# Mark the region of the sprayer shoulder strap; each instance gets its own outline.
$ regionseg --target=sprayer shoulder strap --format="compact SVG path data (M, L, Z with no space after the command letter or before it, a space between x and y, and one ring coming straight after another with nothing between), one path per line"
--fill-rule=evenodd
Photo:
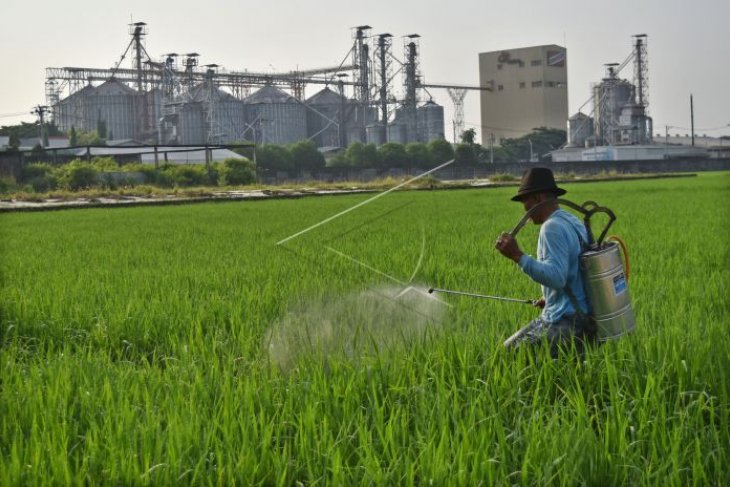
M581 308L575 295L572 291L568 282L566 284L563 290L568 296L571 303L575 309L577 314L584 319L588 319L589 317ZM573 224L566 218L562 217L559 213L556 217L561 218L575 233L578 239L579 247L579 254L583 252L587 248L587 244ZM580 268L580 261L578 265Z

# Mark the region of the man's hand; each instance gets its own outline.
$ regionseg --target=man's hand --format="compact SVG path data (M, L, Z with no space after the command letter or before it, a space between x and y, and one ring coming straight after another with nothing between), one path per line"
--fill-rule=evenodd
M523 254L523 253L520 249L514 237L510 234L504 231L498 238L495 244L495 247L501 254L517 263Z
M534 306L541 309L545 307L545 298L543 297L540 298L532 302L533 306Z

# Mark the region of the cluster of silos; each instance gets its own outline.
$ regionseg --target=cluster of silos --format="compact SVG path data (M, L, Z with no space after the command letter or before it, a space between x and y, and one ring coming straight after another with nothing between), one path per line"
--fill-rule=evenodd
M386 125L377 121L377 108L359 103L326 86L303 103L274 85L265 85L241 101L218 87L209 79L172 98L167 98L159 88L139 95L137 91L118 81L110 80L96 87L90 85L62 100L54 107L56 120L61 130L68 131L73 126L78 130L89 131L96 130L99 121L105 121L108 135L118 139L136 139L143 143L149 141L165 144L218 144L246 140L261 144L287 144L306 139L312 140L319 147L344 147L354 142L372 143L379 145L389 142L424 142L444 138L444 107L430 101L419 107L397 109L393 121Z
M72 127L76 130L89 132L97 130L101 121L105 124L108 138L121 139L136 138L138 130L138 115L144 109L149 107L143 106L147 101L147 96L139 96L137 92L124 84L112 79L96 87L89 85L60 101L54 107L54 119L59 129L66 132L70 131Z
M417 108L404 106L396 109L394 121L387 126L387 141L405 144L415 142L427 142L439 139L444 139L444 111L443 106L437 104L432 101L428 101L423 105Z

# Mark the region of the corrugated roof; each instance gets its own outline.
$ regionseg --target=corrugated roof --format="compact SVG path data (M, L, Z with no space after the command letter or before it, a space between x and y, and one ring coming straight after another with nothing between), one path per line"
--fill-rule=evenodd
M342 96L328 87L326 87L306 100L306 104L326 105L335 104L340 104L348 101L346 97Z
M97 88L91 85L86 85L81 89L77 91L65 98L59 101L59 103L67 103L77 98L93 95Z
M192 97L191 102L201 102L206 101L208 96L207 92L208 88L208 82L202 82L192 88L190 92ZM216 101L236 101L236 98L230 94L216 87L214 90L214 94L217 95Z
M268 85L261 88L257 91L243 100L246 104L273 103L299 103L294 97L286 93L282 90L271 85Z
M581 112L577 112L577 113L570 117L569 120L579 120L591 118L589 116L584 114Z
M114 94L120 94L118 93L129 95L134 95L138 92L123 83L120 82L115 79L109 79L97 87L94 94L98 95L102 95L106 94L110 92Z

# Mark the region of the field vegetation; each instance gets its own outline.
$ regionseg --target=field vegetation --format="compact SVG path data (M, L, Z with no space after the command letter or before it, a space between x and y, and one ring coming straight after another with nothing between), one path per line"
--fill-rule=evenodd
M0 485L724 485L730 462L730 339L729 172L687 178L566 184L568 198L579 203L590 199L612 208L619 217L611 231L627 240L631 263L630 285L638 327L634 334L590 350L582 360L571 353L552 361L547 350L506 352L501 341L537 314L531 306L466 298L436 297L423 292L428 286L532 299L540 288L493 249L494 238L521 218L521 206L508 201L515 188L438 191L396 191L317 227L313 226L373 196L366 195L164 207L98 209L0 214ZM530 225L517 238L533 254L538 228Z

